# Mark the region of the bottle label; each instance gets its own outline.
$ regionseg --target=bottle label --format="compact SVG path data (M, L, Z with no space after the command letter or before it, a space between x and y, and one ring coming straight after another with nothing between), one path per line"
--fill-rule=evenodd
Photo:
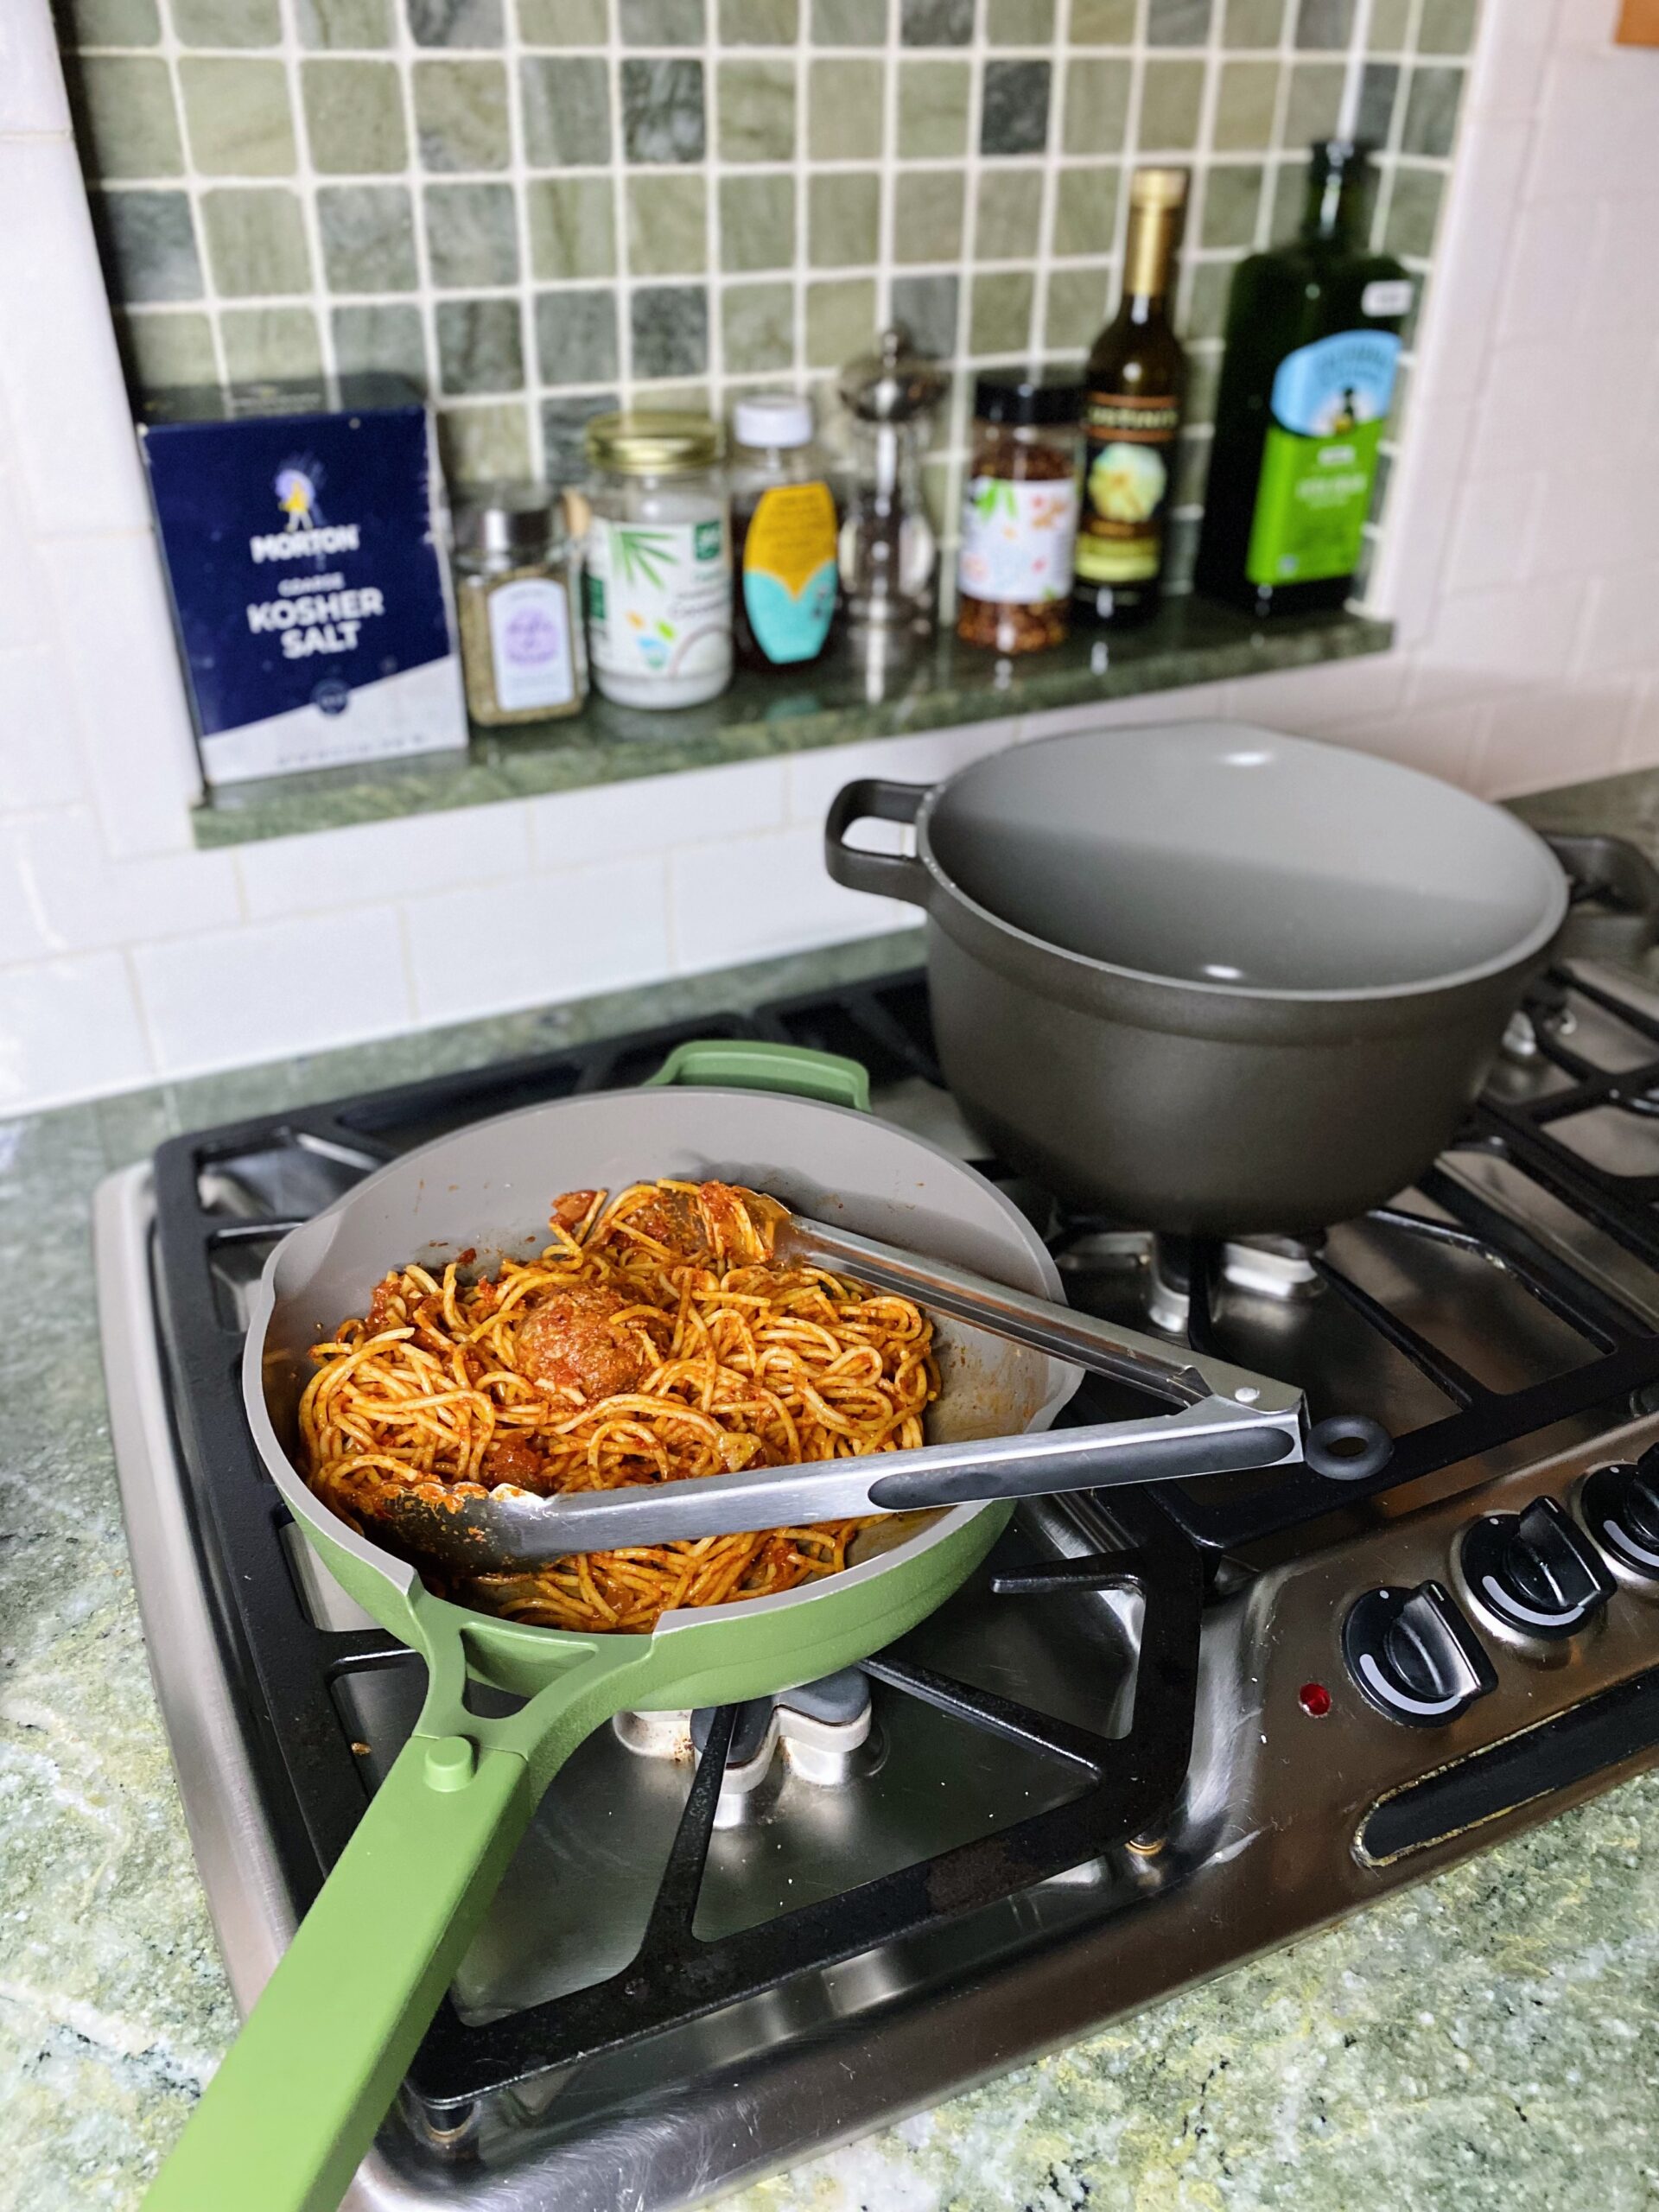
M1361 294L1360 308L1363 315L1382 319L1406 315L1411 308L1414 295L1414 286L1408 278L1375 279L1367 283Z
M743 544L742 603L756 642L768 662L785 664L812 660L823 648L834 613L837 584L837 523L833 497L825 483L817 481L766 489L757 503Z
M1020 481L989 476L974 477L965 487L958 567L959 589L975 600L1001 605L1037 605L1065 598L1071 589L1078 502L1076 479L1070 477Z
M1077 577L1090 584L1119 584L1154 580L1162 565L1164 515L1173 473L1173 450L1180 423L1180 406L1173 397L1090 393L1084 406L1084 510L1076 556Z
M526 578L499 585L488 594L487 605L495 696L499 706L507 712L569 705L576 696L568 597L564 584L550 579Z
M624 523L594 516L588 534L586 590L590 655L594 668L620 677L715 677L730 667L733 578L726 526L718 516L691 523Z
M1271 394L1271 410L1246 560L1246 575L1254 584L1272 586L1351 575L1358 563L1363 527L1369 512L1381 440L1392 396L1401 340L1391 332L1356 330L1331 336L1287 354L1276 371Z

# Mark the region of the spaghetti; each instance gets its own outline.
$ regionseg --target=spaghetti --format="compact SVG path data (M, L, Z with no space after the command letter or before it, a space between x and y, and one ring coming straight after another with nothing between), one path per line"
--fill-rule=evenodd
M908 1299L870 1291L822 1269L773 1262L777 1203L731 1185L659 1180L619 1192L573 1192L555 1202L551 1244L535 1260L474 1275L470 1251L435 1274L416 1263L390 1273L377 1287L369 1310L311 1349L317 1365L299 1412L308 1478L317 1496L354 1526L372 1530L378 1504L392 1491L452 1497L601 1489L917 1447L938 1384L930 1319ZM782 1592L843 1567L859 1520L563 1557L523 1572L481 1573L445 1585L460 1601L544 1626L647 1632L664 1611Z

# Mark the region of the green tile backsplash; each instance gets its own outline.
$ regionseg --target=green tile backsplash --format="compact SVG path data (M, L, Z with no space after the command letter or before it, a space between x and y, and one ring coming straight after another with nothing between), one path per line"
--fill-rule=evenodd
M135 385L383 366L409 375L434 399L451 475L577 472L586 421L629 397L701 395L718 408L756 381L826 383L890 315L953 364L1079 354L1115 297L1130 170L1141 159L1175 159L1194 170L1180 302L1195 368L1179 544L1192 543L1231 266L1294 219L1304 141L1334 128L1347 98L1382 151L1376 236L1421 268L1432 251L1477 20L1470 0L60 0L81 149ZM950 518L965 436L966 377L940 429L928 480Z

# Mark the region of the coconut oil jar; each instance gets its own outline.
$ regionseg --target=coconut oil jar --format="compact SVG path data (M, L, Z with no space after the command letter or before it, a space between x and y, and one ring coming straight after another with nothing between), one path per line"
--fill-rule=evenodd
M720 433L711 418L697 413L662 410L601 415L588 426L586 446L593 470L585 567L588 644L594 683L604 697L642 709L683 708L713 699L727 688L733 671L733 576L727 493L719 466Z

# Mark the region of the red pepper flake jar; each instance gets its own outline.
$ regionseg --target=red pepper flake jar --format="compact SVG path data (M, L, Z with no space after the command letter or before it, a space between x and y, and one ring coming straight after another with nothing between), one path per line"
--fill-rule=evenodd
M1014 370L984 372L976 379L972 455L964 494L958 567L958 635L964 642L1012 655L1062 643L1066 635L1077 521L1081 391L1075 379Z

